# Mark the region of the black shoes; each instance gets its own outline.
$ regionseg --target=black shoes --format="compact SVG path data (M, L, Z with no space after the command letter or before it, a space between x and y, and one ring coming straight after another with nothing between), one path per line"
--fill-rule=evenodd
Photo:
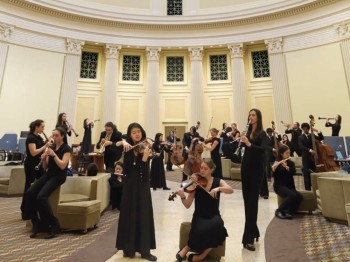
M163 187L163 190L171 190L171 189L167 187Z
M193 257L196 255L200 255L196 253L193 253L188 256L188 261L191 262L193 261Z
M168 169L167 167L166 171L175 171L172 169Z
M243 244L243 247L248 250L251 251L255 251L256 250L254 245L252 244Z
M290 219L292 219L292 215L288 212L284 212L284 214L285 218Z
M130 253L124 252L123 254L123 258L124 257L134 258L135 257L135 253Z
M277 210L275 212L275 216L281 219L286 219L286 216L281 212L283 211Z
M141 254L141 258L145 259L149 261L157 261L157 257L149 253L150 254Z
M45 238L46 239L51 239L57 236L60 232L60 227L57 223L56 225L54 225L50 228L49 233Z
M257 242L259 242L259 237L256 237L255 240Z
M176 254L176 256L177 262L180 262L186 259L186 255L185 257L181 257L179 253L181 250L179 250Z

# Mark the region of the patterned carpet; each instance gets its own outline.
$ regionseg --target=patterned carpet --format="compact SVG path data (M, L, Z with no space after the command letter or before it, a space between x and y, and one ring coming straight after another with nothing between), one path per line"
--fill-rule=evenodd
M86 247L97 239L103 234L110 229L117 219L117 213L109 210L105 211L101 219L97 229L91 231L86 234L72 231L63 233L58 237L50 240L43 240L44 234L42 234L42 238L29 239L30 229L25 226L25 222L20 219L20 211L21 197L7 198L0 198L0 223L1 227L0 236L1 241L0 248L0 261L12 262L25 261L61 261L82 249Z

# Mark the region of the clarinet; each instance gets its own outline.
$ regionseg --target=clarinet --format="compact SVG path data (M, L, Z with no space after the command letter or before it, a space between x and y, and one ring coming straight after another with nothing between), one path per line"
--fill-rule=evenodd
M240 140L238 144L238 146L235 152L234 153L235 156L238 157L242 154L241 153L243 146L241 140ZM246 134L248 131L251 121L249 120L246 126L246 128L244 132Z

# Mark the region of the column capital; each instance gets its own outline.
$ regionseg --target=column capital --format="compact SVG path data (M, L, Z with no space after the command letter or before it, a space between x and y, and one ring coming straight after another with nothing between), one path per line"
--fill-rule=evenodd
M2 23L0 23L0 40L4 41L8 41L10 40L10 36L14 29L14 26L12 26Z
M202 61L203 55L203 47L189 47L188 50L190 54L190 57L191 61Z
M119 54L122 47L121 46L121 45L110 44L106 44L105 50L105 54L107 59L117 59L119 58Z
M282 53L283 49L283 41L282 37L278 37L280 38L274 38L266 40L265 39L265 43L267 46L269 54Z
M147 47L146 50L147 60L150 61L159 61L159 60L161 49L160 47Z
M82 48L85 43L85 42L80 40L67 38L67 52L68 54L77 55L81 55Z
M239 43L235 44L228 44L228 48L229 48L231 54L231 58L243 58L244 51L243 48L243 43Z
M344 21L338 24L335 24L334 27L336 31L337 32L339 37L343 39L350 38L350 20L346 20L348 21Z

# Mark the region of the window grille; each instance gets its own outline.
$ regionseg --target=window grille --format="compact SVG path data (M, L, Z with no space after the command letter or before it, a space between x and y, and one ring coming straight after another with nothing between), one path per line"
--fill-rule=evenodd
M168 0L167 3L167 15L171 16L172 15L182 15L182 0Z
M166 76L167 82L183 82L184 80L184 57L167 57L166 61L167 73L167 78Z
M253 72L254 78L261 78L270 77L269 63L268 56L268 51L264 50L266 51L260 51L252 52L252 58Z
M140 81L140 68L141 58L140 56L136 56L124 55L123 58L123 67L122 80L125 81Z
M81 62L80 77L80 78L89 79L95 79L97 78L98 60L98 53L92 52L84 52L83 50L82 55Z
M228 80L228 75L227 60L227 56L225 55L211 55L210 58L210 77L211 81L217 81L224 80Z

